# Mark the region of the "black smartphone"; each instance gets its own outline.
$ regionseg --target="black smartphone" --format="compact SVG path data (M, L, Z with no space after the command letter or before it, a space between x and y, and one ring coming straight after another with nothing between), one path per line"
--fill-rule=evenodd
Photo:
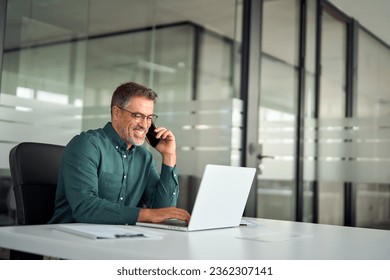
M161 140L156 138L157 133L154 131L156 128L156 127L153 122L152 122L150 127L146 135L148 139L150 144L152 147L156 147L157 145L160 141Z

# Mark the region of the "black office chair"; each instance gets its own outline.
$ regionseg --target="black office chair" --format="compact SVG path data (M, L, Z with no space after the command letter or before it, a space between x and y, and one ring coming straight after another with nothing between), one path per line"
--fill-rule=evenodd
M60 163L64 148L63 146L39 143L25 142L17 145L10 151L9 160L13 187L15 196L17 223L19 225L27 225L46 224L53 215L56 189ZM10 255L10 259L42 259L42 256L11 250Z
M9 176L0 176L0 226L3 226L14 225L15 221L14 221L12 213L12 209L10 209L10 203L11 181L11 177Z

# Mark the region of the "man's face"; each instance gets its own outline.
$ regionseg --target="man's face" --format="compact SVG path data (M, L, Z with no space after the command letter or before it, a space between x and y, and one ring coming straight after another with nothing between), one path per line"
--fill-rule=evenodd
M135 119L129 111L135 113L140 113L146 116L152 115L154 108L154 101L148 99L144 97L132 97L123 111L117 107L115 107L113 115L112 122L114 128L122 139L127 143L129 148L133 145L139 146L143 144L145 140L146 134L150 125L145 118L137 124Z

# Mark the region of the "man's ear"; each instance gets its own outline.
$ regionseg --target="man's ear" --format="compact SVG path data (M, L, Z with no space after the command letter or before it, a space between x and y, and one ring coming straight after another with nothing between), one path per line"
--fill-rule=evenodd
M115 118L115 119L119 118L119 117L121 113L120 111L121 111L117 106L113 106L111 110L111 114L113 119Z

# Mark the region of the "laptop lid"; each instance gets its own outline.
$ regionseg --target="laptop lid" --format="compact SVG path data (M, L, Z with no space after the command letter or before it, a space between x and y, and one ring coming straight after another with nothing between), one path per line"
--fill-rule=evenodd
M222 165L216 165L208 164L205 168L201 183L195 201L190 221L187 228L181 226L177 227L171 224L170 225L146 223L137 223L137 225L142 225L172 229L189 231L222 228L239 226L245 207L254 177L256 170L255 168L226 166Z

